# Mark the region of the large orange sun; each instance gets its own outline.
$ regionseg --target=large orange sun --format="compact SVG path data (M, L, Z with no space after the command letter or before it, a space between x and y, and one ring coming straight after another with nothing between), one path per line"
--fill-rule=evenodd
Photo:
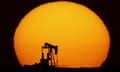
M109 33L105 25L99 16L98 16L91 10L85 6L73 2L67 1L57 1L55 2L51 2L43 4L32 10L23 18L16 29L14 37L14 46L15 52L19 62L22 66L25 65L31 65L35 63L39 63L41 58L41 45L42 47L45 42L48 42L55 45L58 45L58 66L61 67L71 67L75 68L82 67L101 67L102 64L106 59L108 55L110 44L110 38Z

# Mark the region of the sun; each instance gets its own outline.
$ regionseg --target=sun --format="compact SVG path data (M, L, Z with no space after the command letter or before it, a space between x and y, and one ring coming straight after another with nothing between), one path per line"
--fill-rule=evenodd
M14 36L14 47L17 58L19 62L22 66L27 65L31 65L35 63L39 63L41 58L41 46L46 42L52 43L53 44L58 45L58 66L61 67L77 68L82 67L101 67L102 64L106 59L108 55L110 44L110 36L108 31L107 28L104 23L97 14L95 14L92 10L85 6L74 2L66 1L57 1L55 2L51 2L43 4L37 7L32 10L24 17L23 17L18 26L16 29Z

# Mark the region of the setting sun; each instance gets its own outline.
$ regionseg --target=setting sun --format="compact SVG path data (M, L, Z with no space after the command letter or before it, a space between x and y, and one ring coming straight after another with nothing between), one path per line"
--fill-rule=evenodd
M41 58L41 45L42 47L45 42L48 42L58 46L58 67L67 67L71 68L88 67L101 67L102 64L106 59L108 55L110 44L110 37L107 28L104 23L100 18L99 16L98 16L91 10L85 6L83 5L68 1L57 1L55 2L51 2L43 4L35 8L28 13L20 22L17 28L16 29L14 36L14 46L15 52L19 62L22 66L25 65L31 65L37 63L39 63Z

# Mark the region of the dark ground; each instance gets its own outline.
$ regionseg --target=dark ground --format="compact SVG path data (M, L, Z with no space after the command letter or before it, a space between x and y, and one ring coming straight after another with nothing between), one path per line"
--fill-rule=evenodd
M0 0L0 68L9 68L7 69L13 68L17 68L21 69L19 64L16 58L13 47L13 35L16 28L18 24L22 17L32 9L39 5L45 3L45 2L54 1L52 0ZM119 5L120 3L116 1L118 0L68 0L75 2L80 3L89 7L90 8L99 15L106 25L110 33L111 39L111 44L109 54L107 59L103 64L102 68L107 68L120 67L120 53L119 36L120 30L119 26L120 22L119 23L120 11Z

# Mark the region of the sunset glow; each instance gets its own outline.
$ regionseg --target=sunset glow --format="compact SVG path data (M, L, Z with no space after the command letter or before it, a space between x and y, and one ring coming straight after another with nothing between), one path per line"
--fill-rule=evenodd
M68 1L59 1L55 2L50 2L39 6L29 12L20 22L17 28L16 29L14 37L14 48L19 62L22 66L26 64L29 65L36 64L34 63L39 63L41 58L41 45L42 47L45 42L53 43L52 44L58 45L58 66L61 67L70 67L74 68L83 67L100 67L102 64L106 59L109 51L110 43L110 37L107 28L99 16L98 16L91 10L85 6L75 3Z

